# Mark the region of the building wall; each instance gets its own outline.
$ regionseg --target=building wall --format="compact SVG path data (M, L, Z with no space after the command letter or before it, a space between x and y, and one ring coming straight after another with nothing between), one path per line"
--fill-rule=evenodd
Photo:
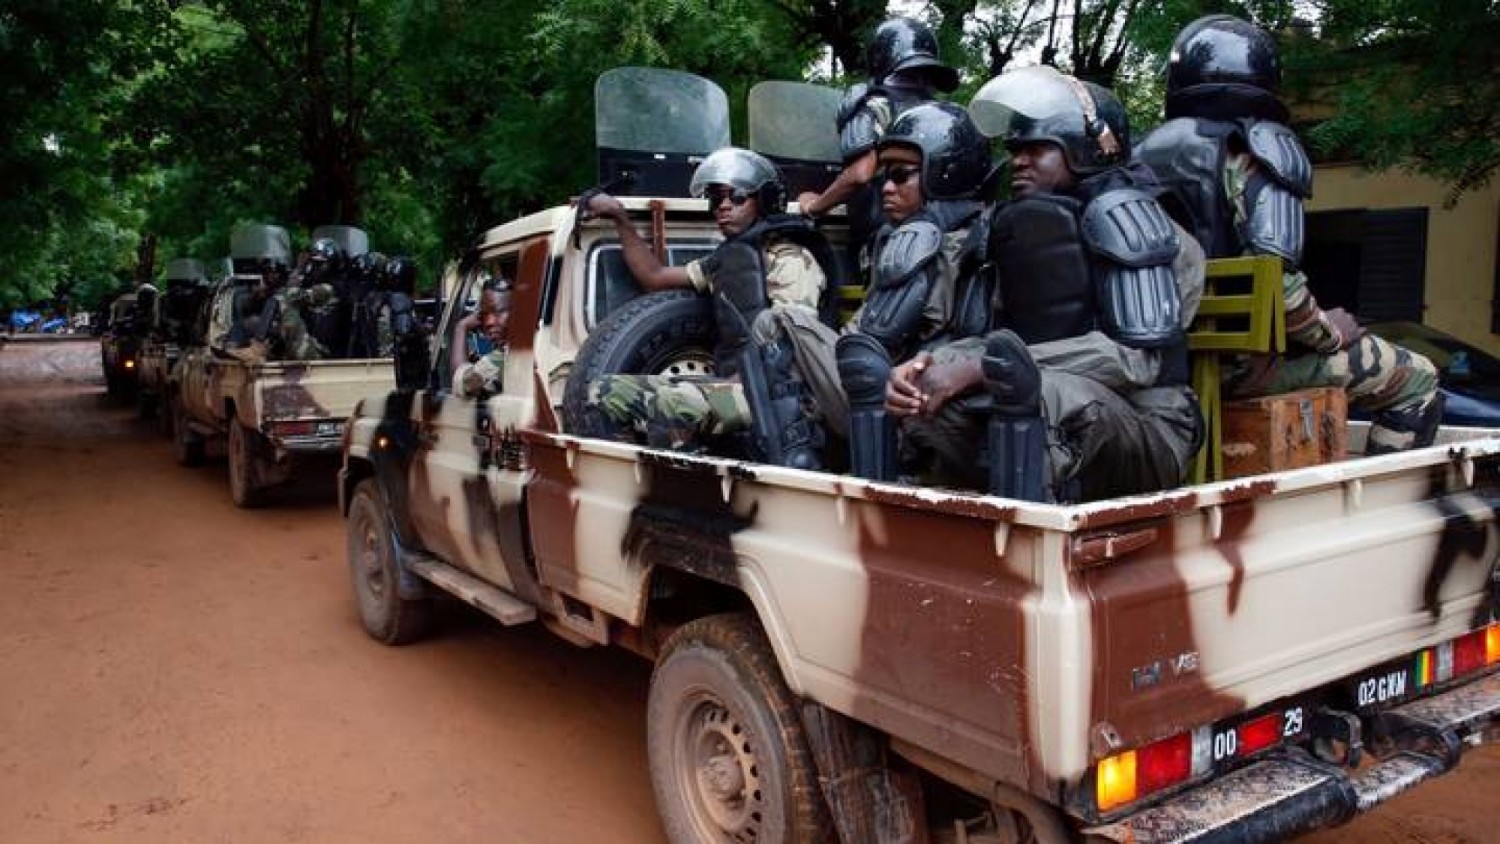
M1500 180L1465 194L1452 209L1442 207L1449 188L1434 180L1396 170L1372 173L1356 165L1319 165L1315 171L1313 199L1307 204L1308 211L1367 210L1425 207L1429 209L1425 282L1425 323L1500 356L1500 335L1491 332L1492 301L1495 297L1497 244L1500 239Z

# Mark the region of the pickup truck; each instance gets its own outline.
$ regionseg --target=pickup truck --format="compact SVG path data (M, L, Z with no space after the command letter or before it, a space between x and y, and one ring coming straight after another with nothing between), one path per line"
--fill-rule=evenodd
M560 205L489 230L458 273L425 367L398 360L398 389L360 402L346 426L339 486L353 590L365 632L391 645L427 634L441 595L453 595L508 625L538 622L576 646L618 645L654 662L645 732L658 813L672 842L1269 841L1340 823L1456 766L1465 749L1490 737L1500 705L1496 507L1500 507L1500 431L1445 427L1433 447L1366 458L1367 423L1351 423L1342 459L1305 468L1092 503L1049 505L771 466L734 457L664 451L574 434L589 382L610 371L698 374L712 367L712 315L706 298L684 290L642 295L624 265L614 231ZM509 347L499 394L473 397L455 389L447 344L487 278L512 279ZM707 253L718 239L704 203L660 193L623 200L664 261L675 264ZM642 183L673 181L652 146L601 134L601 182L641 149ZM626 119L598 124L655 130L660 99L609 96L602 77L595 101L623 103ZM717 124L689 103L694 129ZM682 152L693 145L661 141L654 148ZM705 90L682 79L662 90Z
M109 306L107 324L100 338L101 365L105 380L107 395L116 399L133 398L138 382L140 339L138 330L137 297L136 293L126 293L113 300Z
M182 347L191 341L191 326L210 289L203 265L194 259L174 259L167 262L165 273L165 290L152 297L153 306L150 313L144 315L149 327L139 351L137 400L141 417L155 417L159 429L164 436L171 436L172 415L167 396L170 372L180 356Z
M231 355L213 327L233 324L237 298L260 277L233 274L218 285L199 317L196 344L183 350L167 376L167 394L175 456L180 465L191 466L201 463L210 444L227 451L231 498L238 507L260 506L271 488L288 480L301 462L320 457L333 458L338 454L347 417L361 397L390 389L394 381L390 358L252 361ZM235 250L237 262L284 256L286 249L252 245ZM259 227L260 232L240 233L239 241L276 242L286 235L275 227Z

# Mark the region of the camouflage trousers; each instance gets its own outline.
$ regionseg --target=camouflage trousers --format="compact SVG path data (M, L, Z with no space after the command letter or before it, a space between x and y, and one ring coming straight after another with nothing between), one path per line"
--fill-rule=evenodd
M651 446L683 450L699 447L704 436L720 436L748 430L754 421L741 384L736 380L700 376L630 375L608 375L590 385L589 401L616 430L642 438ZM793 306L774 306L760 313L751 328L756 344L776 339L790 344L798 373L808 388L817 418L841 436L846 433L848 416L847 403L837 373L834 352L837 334L820 323L812 309Z
M1315 387L1343 387L1351 407L1373 414L1367 449L1398 450L1413 447L1415 435L1409 422L1420 416L1437 394L1438 382L1436 367L1425 357L1367 333L1348 348L1325 355L1312 352L1291 356L1248 356L1237 362L1226 383L1226 393L1233 398L1250 398Z
M1052 364L1032 347L1041 376L1042 416L1046 422L1047 460L1051 486L1058 497L1087 501L1172 488L1182 483L1201 438L1201 419L1193 392L1185 387L1157 387L1119 391L1077 371L1099 371L1101 375L1118 366L1107 351L1082 356L1076 346L1070 350L1069 370ZM906 417L900 424L900 456L904 469L917 475L919 482L980 490L988 488L988 465L977 458L987 440L990 399L983 393L950 402L931 417ZM934 361L938 363L983 353L982 346L962 342L935 350ZM1078 366L1078 358L1093 358Z
M283 355L286 360L318 360L326 357L326 352L309 331L300 308L288 302L281 311L279 330Z

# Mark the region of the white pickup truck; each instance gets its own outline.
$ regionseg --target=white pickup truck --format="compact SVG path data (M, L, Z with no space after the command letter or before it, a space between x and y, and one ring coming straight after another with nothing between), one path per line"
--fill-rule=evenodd
M1352 423L1345 459L1310 468L1081 505L1048 505L775 467L725 457L692 456L571 435L564 423L585 382L605 371L691 371L706 365L708 303L688 291L637 296L611 228L581 222L567 205L527 216L486 233L444 313L428 379L361 403L349 421L339 482L354 590L365 630L384 643L405 643L427 632L436 593L451 593L509 625L539 621L575 645L619 645L654 661L646 730L658 810L672 842L1121 841L1271 841L1344 821L1456 765L1464 749L1489 737L1500 702L1496 507L1500 507L1500 432L1445 428L1432 448L1364 458L1365 424ZM485 277L513 279L511 334L501 393L474 399L452 390L446 342ZM633 198L625 203L673 263L711 249L715 233L702 201Z
M236 506L251 507L262 504L269 489L287 480L301 460L338 454L346 420L360 398L390 389L395 382L390 358L246 361L227 352L210 326L227 326L235 321L236 301L259 277L230 277L218 285L199 317L196 344L182 350L167 377L166 402L171 414L171 429L177 461L186 466L201 464L209 444L226 446L231 496ZM252 226L236 233L236 253L251 261L262 255L287 260L286 233L275 226Z

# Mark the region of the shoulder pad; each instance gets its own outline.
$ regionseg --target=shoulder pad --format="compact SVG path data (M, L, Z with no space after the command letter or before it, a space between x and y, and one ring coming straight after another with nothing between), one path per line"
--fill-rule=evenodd
M1304 199L1311 196L1312 167L1304 148L1293 131L1284 125L1268 121L1257 121L1249 127L1246 137L1250 152L1257 162L1267 169L1270 177L1297 196Z
M838 128L841 129L861 108L870 92L870 87L867 83L861 82L850 86L845 92L838 109L836 119Z
M923 219L907 220L885 238L874 268L873 279L876 287L888 287L898 285L924 267L939 255L944 244L943 231L931 221Z
M1163 209L1150 195L1133 187L1107 191L1090 202L1083 212L1081 224L1084 241L1091 251L1117 263L1130 267L1144 267L1170 263L1178 253L1180 244L1175 228Z

